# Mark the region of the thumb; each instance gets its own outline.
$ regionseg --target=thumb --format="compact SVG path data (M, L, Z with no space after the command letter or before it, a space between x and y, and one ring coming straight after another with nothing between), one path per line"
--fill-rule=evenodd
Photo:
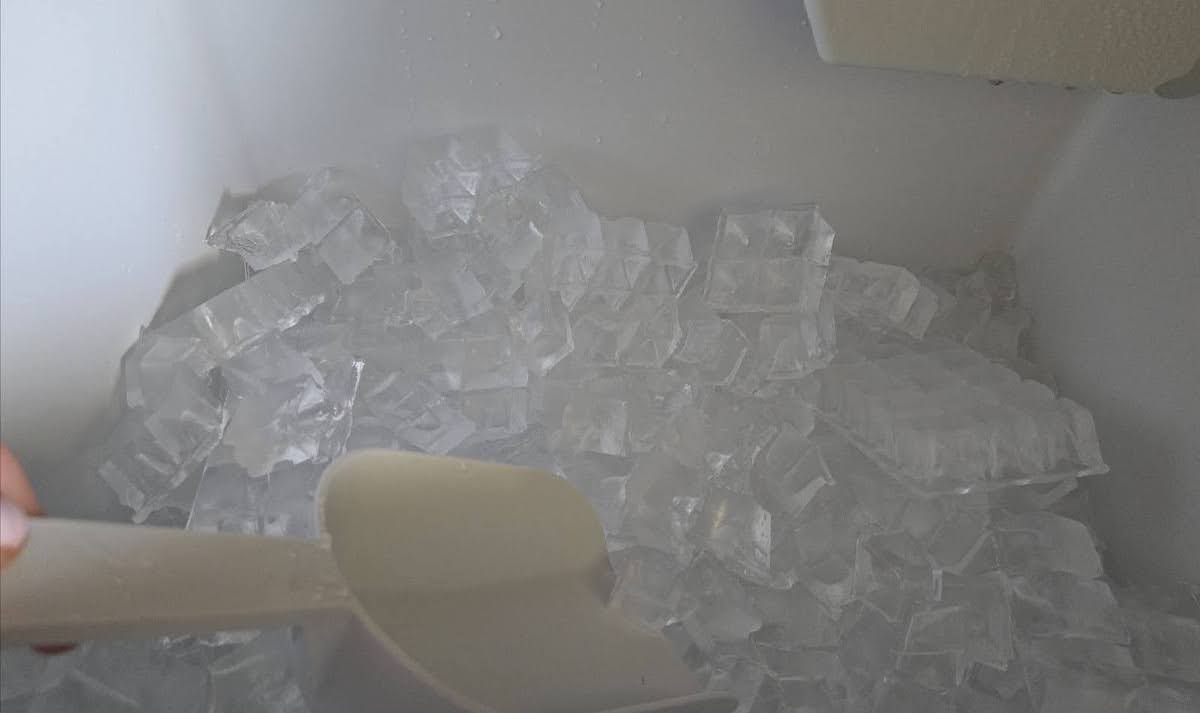
M7 567L17 556L24 545L29 533L29 517L22 508L12 501L7 499L0 499L0 568Z

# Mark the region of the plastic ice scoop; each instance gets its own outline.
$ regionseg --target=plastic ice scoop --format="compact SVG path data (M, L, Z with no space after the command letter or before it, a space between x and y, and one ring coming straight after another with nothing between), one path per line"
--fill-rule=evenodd
M361 450L328 467L316 498L324 540L307 541L52 519L35 521L25 552L2 575L0 638L5 643L75 641L111 636L152 635L296 624L308 700L314 710L539 713L610 711L724 713L737 705L730 697L702 693L666 639L605 606L609 568L602 530L587 501L567 482L542 471L403 452Z

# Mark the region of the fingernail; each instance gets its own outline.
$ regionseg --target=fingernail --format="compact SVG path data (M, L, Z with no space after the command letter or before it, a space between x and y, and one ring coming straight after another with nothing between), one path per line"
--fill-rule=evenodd
M25 512L13 502L6 500L0 500L0 546L5 549L16 550L22 547L28 535L29 529L29 519Z

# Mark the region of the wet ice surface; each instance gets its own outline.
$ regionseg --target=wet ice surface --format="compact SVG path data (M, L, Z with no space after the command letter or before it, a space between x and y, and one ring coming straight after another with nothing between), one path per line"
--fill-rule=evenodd
M136 520L204 530L313 538L315 487L325 465L348 449L382 447L445 453L547 469L570 481L592 502L609 541L614 573L610 605L666 635L705 687L738 697L741 712L1194 711L1200 698L1200 624L1195 617L1196 590L1123 589L1106 580L1076 478L1105 470L1089 412L1054 392L1046 375L1027 361L1021 335L1031 319L1019 302L1012 259L990 254L969 270L924 272L832 255L834 232L815 205L728 211L702 236L665 224L597 215L571 180L496 130L481 130L412 146L396 200L412 220L387 226L350 189L346 174L330 170L274 184L223 212L208 234L209 243L246 259L248 279L172 321L143 333L123 361L124 413L114 432L87 458ZM93 643L56 660L6 649L0 695L5 712L115 711L300 713L306 710L284 631L222 633L153 641ZM694 257L692 240L714 245L706 265Z

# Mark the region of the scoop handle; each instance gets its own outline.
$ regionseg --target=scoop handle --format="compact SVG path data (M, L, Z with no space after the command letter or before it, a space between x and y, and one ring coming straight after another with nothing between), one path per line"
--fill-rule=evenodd
M283 625L348 607L349 594L326 542L220 533L203 533L172 529L64 519L34 518L25 549L0 576L0 640L3 644L75 642L99 638L174 634Z

